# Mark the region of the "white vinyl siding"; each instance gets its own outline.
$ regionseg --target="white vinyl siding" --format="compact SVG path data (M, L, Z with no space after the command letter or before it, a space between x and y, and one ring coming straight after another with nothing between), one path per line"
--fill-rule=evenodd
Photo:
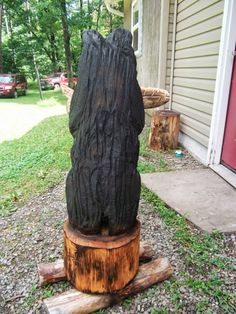
M174 4L175 0L170 0L169 5L168 32L168 41L167 52L166 71L166 76L165 89L169 91L170 91L170 82L171 64L172 49L173 33L173 28L174 10Z
M215 87L216 72L217 68L222 20L224 0L209 0L178 0L177 13L176 38L173 80L172 109L181 112L181 129L182 133L188 136L202 145L207 148L209 139L212 110ZM166 89L168 89L170 78L170 67L168 66L167 70L166 85ZM170 12L171 19L174 19ZM170 0L172 4L175 2Z

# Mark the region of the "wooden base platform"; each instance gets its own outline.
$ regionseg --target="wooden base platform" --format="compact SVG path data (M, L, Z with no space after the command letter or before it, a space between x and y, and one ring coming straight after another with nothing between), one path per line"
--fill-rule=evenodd
M44 300L43 307L48 314L80 314L91 313L95 311L112 305L118 303L123 299L131 295L138 293L159 282L163 281L171 276L173 272L173 270L167 258L159 258L153 259L155 254L150 241L140 242L139 261L140 264L138 273L134 279L125 287L115 293L109 294L89 294L83 293L77 290L73 289L61 294ZM63 258L52 263L43 264L39 264L38 267L39 280L41 285L56 282L67 279L64 269L64 263Z
M135 226L128 232L114 236L110 236L101 234L95 235L87 235L83 234L77 230L73 229L68 220L64 223L64 266L67 279L71 282L74 287L80 291L88 293L112 293L123 288L134 278L138 271L139 263L140 229L140 224L137 219Z
M109 294L88 294L72 289L66 292L56 296L44 300L43 305L45 311L49 314L82 314L91 313L98 310L119 303L123 299L140 292L159 282L163 281L171 276L173 272L173 270L167 258L159 258L152 261L142 265L139 268L138 274L136 276L127 286L120 290L115 293Z
M38 269L39 283L42 286L51 283L68 280L64 269L64 261L63 259L59 259L54 262L48 263L42 263L38 265ZM141 243L140 241L139 259L139 263L144 263L148 262L152 260L155 254L155 253L152 247L152 243L149 241L142 241Z

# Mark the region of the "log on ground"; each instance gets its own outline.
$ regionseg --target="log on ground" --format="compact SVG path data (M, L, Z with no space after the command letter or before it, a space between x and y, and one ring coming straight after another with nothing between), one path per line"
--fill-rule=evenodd
M151 126L149 138L149 147L154 150L160 150L173 149L177 148L178 143L178 139L180 124L180 113L172 110L160 110L152 113Z
M114 294L86 294L73 289L61 294L44 300L43 305L44 308L48 314L84 314L91 313L100 309L105 308L114 304L119 303L123 299L127 297L138 293L144 290L157 283L165 280L169 278L172 274L173 270L167 258L159 258L154 260L139 267L139 271L137 275L132 282L118 292Z

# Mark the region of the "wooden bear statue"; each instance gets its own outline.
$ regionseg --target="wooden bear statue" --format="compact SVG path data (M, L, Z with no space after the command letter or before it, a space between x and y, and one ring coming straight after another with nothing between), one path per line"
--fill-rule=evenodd
M72 168L67 176L66 187L67 208L70 224L76 229L85 234L101 234L105 229L108 235L117 235L132 229L135 224L139 203L141 182L137 167L139 151L139 142L138 137L144 126L144 109L141 91L137 81L136 60L132 46L132 36L130 32L124 29L116 29L105 39L96 31L90 30L83 33L83 49L79 65L79 81L73 94L69 119L70 131L75 141L71 150Z

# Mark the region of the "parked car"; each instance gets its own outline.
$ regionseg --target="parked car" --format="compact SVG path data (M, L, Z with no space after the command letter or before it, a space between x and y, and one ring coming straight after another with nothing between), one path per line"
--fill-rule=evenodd
M0 74L0 96L9 96L15 98L19 97L17 96L20 95L26 95L28 86L26 79L23 75L19 74Z
M56 72L47 77L48 82L54 85L55 88L60 87L61 83L62 84L68 85L67 73L65 72ZM78 77L77 74L74 74L73 77L74 82L76 82L78 81Z
M51 90L55 88L54 84L47 79L49 78L42 78L40 81L41 86L42 90Z

